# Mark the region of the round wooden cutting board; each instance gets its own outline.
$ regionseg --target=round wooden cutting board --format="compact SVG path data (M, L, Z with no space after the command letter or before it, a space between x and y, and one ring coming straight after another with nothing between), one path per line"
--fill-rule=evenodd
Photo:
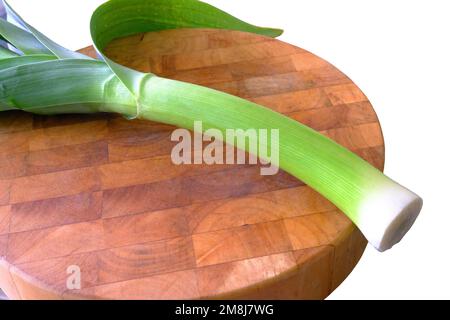
M169 140L174 127L154 123L125 120L119 116L103 114L46 117L17 112L0 113L0 286L11 299L67 298L132 299L191 299L204 298L269 299L324 299L346 278L358 261L366 246L366 241L352 223L330 203L301 182L283 172L273 176L261 176L259 166L242 165L226 166L186 165L174 166L170 156L174 143ZM384 162L384 143L376 114L366 97L349 78L325 61L304 50L277 40L245 33L213 30L179 30L137 35L112 42L107 51L110 57L127 66L174 79L200 84L246 98L283 113L322 132L382 169ZM93 55L92 47L83 52ZM78 278L82 289L76 289Z

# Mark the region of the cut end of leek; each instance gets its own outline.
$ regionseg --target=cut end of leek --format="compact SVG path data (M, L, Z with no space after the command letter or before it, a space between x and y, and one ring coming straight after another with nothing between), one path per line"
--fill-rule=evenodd
M407 189L393 182L391 185L383 190L378 190L373 196L366 199L360 209L361 214L358 219L357 225L372 246L374 246L378 251L383 252L392 248L395 244L399 243L410 229L416 220L421 210L424 201L419 196Z

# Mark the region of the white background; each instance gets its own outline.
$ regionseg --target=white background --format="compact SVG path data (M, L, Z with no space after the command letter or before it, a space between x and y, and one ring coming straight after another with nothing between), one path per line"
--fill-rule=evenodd
M386 143L386 173L422 196L425 202L422 213L415 225L402 242L391 250L381 254L369 246L358 265L344 283L328 299L385 299L450 298L450 209L447 202L450 198L449 175L450 158L448 149L450 145L450 105L449 101L450 85L450 6L448 1L429 0L425 1L403 0L390 1L334 0L295 1L291 0L209 0L208 2L247 21L258 25L283 28L285 32L281 39L313 52L335 65L353 79L367 95L376 109L383 127ZM25 19L50 37L71 49L77 49L91 44L89 32L89 23L91 12L104 1L98 0L8 0Z

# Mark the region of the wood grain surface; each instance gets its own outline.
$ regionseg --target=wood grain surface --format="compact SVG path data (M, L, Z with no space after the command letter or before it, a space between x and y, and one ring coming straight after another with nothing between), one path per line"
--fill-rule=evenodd
M365 249L366 241L352 223L330 203L301 182L283 172L273 176L260 176L259 166L240 166L173 165L170 156L173 145L170 136L174 128L163 124L127 120L115 115L36 116L20 112L0 113L0 286L12 299L196 299L200 298L271 299L324 299L350 274ZM384 164L384 143L377 117L368 99L348 77L327 62L300 48L272 39L245 33L213 30L178 30L142 34L114 41L107 49L109 57L130 67L171 78L203 85L246 98L285 114L322 132L382 169ZM75 265L81 268L81 290L67 290L67 267ZM94 55L92 48L85 48L83 52Z

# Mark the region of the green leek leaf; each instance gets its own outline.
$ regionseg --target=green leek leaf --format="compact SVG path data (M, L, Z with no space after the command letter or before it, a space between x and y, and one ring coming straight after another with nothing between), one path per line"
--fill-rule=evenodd
M53 60L47 56L31 56L6 59L0 62L0 68L3 62L18 65L0 70L0 111L16 109L42 114L109 112L117 112L126 115L132 115L136 108L133 97L122 83L103 62L94 60L76 59ZM38 62L23 64L21 60L41 60ZM75 108L73 107L88 104L89 108ZM58 106L66 106L59 109Z
M58 59L54 56L50 55L38 55L22 56L18 56L13 53L10 50L11 54L10 56L5 56L5 58L4 59L0 59L0 72L5 70L9 68L13 68L18 66L31 64L39 62L55 60ZM0 50L1 52L1 47Z
M10 43L20 50L25 54L46 54L50 55L53 53L49 50L30 33L6 21L7 20L0 19L0 34Z
M6 48L0 46L0 62L3 59L17 56L17 54L13 52ZM1 70L1 66L0 68Z
M281 35L283 31L279 29L263 28L252 25L242 21L223 11L203 2L194 0L154 0L150 1L132 0L108 1L99 7L94 13L91 20L91 34L97 51L101 53L104 60L131 91L135 97L139 108L142 99L140 90L146 80L150 79L153 75L147 75L120 65L109 59L103 53L105 46L114 39L142 32L157 31L180 28L214 28L244 31L274 37Z
M41 45L48 52L26 52L18 46L14 45L25 53L44 53L57 55L56 56L61 59L67 58L86 59L92 59L84 55L67 49L54 42L25 22L9 5L5 0L2 0L7 13L10 16L27 30L30 35L34 38L33 42L29 36L26 41L20 41L20 44L31 44L40 43ZM9 37L0 31L9 41L11 41L10 37ZM11 38L15 41L18 37L14 36Z

